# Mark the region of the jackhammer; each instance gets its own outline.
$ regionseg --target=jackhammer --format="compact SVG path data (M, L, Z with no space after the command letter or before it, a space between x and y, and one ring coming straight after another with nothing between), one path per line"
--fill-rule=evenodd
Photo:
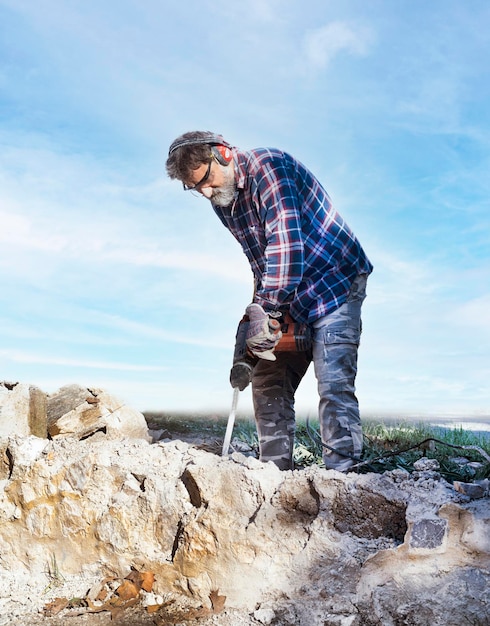
M244 390L251 383L253 371L259 359L248 350L246 342L248 328L250 323L249 317L245 314L240 321L237 329L233 359L233 365L230 372L230 382L233 389L232 407L228 420L222 451L222 456L227 457L236 414L239 392ZM301 352L310 349L312 344L311 328L307 324L295 321L288 312L282 314L277 318L270 318L269 327L272 332L281 332L282 336L273 352Z

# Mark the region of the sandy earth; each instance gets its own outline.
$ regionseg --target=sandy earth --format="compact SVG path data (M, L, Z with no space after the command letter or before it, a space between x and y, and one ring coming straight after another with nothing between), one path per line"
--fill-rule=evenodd
M67 611L55 617L46 617L40 614L27 614L16 616L0 616L0 625L5 626L9 625L16 626L146 626L166 626L172 624L179 626L255 626L265 623L256 620L251 616L234 611L224 611L220 614L209 617L184 621L174 620L169 621L167 617L158 613L150 615L145 609L129 609L122 615L112 620L110 612L78 616L72 616Z

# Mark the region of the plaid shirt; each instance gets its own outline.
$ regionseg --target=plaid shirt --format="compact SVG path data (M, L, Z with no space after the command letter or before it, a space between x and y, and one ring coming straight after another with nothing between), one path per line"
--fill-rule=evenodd
M352 282L358 274L371 272L373 268L358 240L334 208L328 195L314 176L303 165L288 154L278 150L261 148L245 152L234 149L235 178L238 190L233 204L225 208L212 205L218 217L240 243L250 263L255 278L256 290L254 301L261 304L267 312L289 308L293 318L299 321L311 323L336 309L345 302Z

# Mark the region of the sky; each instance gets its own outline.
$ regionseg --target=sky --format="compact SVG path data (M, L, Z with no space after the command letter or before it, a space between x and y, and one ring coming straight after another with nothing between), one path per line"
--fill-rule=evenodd
M183 193L180 183L167 179L164 167L170 142L188 130L211 130L244 150L267 145L292 153L318 177L374 264L364 307L357 390L362 415L490 415L490 37L490 5L487 0L301 0L184 0L175 3L162 0L0 0L0 380L36 385L49 394L72 382L106 390L140 411L207 413L229 411L233 394L228 381L237 324L252 296L252 274L239 245L216 218L207 200ZM318 400L314 375L310 370L297 392L297 413L315 415ZM251 406L251 390L242 391L238 406L246 412Z

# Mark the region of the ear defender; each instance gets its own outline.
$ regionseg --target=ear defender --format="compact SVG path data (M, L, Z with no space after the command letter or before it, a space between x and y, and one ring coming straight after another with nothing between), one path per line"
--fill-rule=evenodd
M225 166L229 165L232 159L232 151L228 146L219 144L221 145L215 145L211 146L211 152L213 156L220 165Z
M226 166L231 162L232 156L231 145L226 142L220 135L211 135L209 136L202 137L195 139L176 139L171 145L169 149L169 157L176 150L182 147L204 144L209 144L211 148L211 155L216 159L219 164Z

